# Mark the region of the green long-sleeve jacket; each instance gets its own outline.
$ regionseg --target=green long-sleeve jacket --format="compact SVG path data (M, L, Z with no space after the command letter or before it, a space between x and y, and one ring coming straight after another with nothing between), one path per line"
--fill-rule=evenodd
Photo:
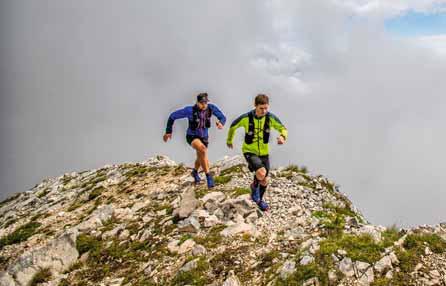
M251 111L244 114L235 119L232 123L228 132L227 144L232 144L234 138L235 132L238 128L243 127L246 134L249 129L249 113L252 112L254 116L254 136L253 143L249 144L245 142L243 143L242 150L243 153L251 153L255 154L259 156L268 155L269 153L268 143L263 143L263 128L265 121L266 115L259 118L255 117L255 110L251 110ZM268 112L270 119L270 129L276 129L286 140L288 133L286 127L282 123L274 114Z

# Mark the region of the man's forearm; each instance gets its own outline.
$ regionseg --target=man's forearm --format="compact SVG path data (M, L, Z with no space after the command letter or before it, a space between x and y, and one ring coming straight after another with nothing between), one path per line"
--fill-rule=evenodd
M167 134L171 134L172 132L174 121L170 116L169 118L166 126L165 133Z

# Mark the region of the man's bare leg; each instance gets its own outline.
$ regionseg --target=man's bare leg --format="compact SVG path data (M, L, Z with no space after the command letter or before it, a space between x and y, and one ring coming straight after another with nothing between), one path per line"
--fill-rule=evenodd
M263 167L259 169L256 172L256 177L257 179L261 184L264 180L265 181L264 183L266 186L266 174L267 172L265 167Z
M208 188L213 188L215 184L212 175L208 172L210 171L207 148L199 139L195 139L191 144L194 149L196 149L197 153L198 160L206 175L207 183Z
M198 158L199 157L198 152L198 150L196 155L197 157L194 164L194 167L198 172L201 165L200 162Z
M209 163L208 158L207 147L198 139L196 139L192 141L192 147L196 150L197 154L196 167L197 165L197 160L199 164L199 166L201 166L202 167L204 172L207 174L209 173Z

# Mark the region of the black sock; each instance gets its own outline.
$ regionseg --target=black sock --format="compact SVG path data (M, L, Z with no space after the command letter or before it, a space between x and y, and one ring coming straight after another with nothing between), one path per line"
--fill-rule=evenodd
M260 196L262 200L263 198L263 196L266 190L267 186L266 184L266 186L260 185L259 190L260 188Z
M259 182L257 178L256 179L256 175L254 175L254 179L253 183L255 188L257 188L257 187L259 184Z

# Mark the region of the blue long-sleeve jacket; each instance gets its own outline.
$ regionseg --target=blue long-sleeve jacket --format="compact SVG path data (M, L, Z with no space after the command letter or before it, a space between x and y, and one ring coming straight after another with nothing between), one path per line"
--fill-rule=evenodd
M197 128L194 131L191 127L192 122L193 118L193 106L187 106L183 108L178 110L177 110L170 114L167 122L166 131L167 134L171 134L173 126L175 120L184 118L188 118L189 124L186 134L188 135L197 136L204 138L208 138L208 128L205 127ZM216 116L219 121L224 125L226 122L226 118L222 111L215 105L209 102L208 108L212 110L212 114Z

